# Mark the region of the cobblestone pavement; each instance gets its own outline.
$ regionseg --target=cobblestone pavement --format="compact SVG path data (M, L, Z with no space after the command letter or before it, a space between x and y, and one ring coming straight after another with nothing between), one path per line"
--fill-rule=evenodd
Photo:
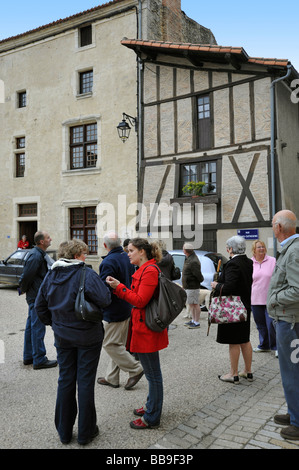
M299 450L299 441L285 440L280 435L281 426L274 423L273 416L278 413L286 413L287 409L281 384L278 362L274 357L266 365L255 371L253 383L247 382L245 378L239 385L226 384L227 390L217 398L194 413L186 420L167 433L153 445L150 449L295 449Z
M128 374L120 373L120 388L114 389L96 384L95 398L100 435L83 449L101 450L107 457L127 452L141 456L147 453L172 452L190 453L202 449L299 449L299 441L287 441L280 437L280 428L272 421L276 412L286 412L278 361L272 353L253 353L254 382L250 383L241 378L239 386L220 382L217 375L229 372L228 346L217 344L215 340L217 328L212 328L207 337L207 314L202 312L200 329L190 330L183 325L186 320L184 311L175 321L169 332L169 346L160 355L164 387L164 399L161 426L156 429L137 431L130 428L129 423L134 418L133 409L143 405L148 392L148 383L143 377L132 390L126 391L124 386L128 378ZM0 449L82 449L77 442L77 423L75 423L73 439L67 447L60 442L54 424L54 415L58 375L58 368L37 371L22 364L22 355L24 331L27 315L27 306L24 296L18 296L15 289L1 287L0 292L0 344L4 349L4 357L0 358ZM51 327L47 327L45 339L48 359L54 359L56 355ZM107 354L102 350L97 376L104 376L107 365ZM258 333L252 322L251 339L253 347L257 346ZM240 358L240 370L244 365Z

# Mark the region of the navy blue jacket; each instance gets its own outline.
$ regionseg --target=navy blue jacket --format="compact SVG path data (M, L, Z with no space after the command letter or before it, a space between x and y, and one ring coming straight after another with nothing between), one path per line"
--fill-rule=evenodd
M101 279L105 282L107 276L112 276L118 280L127 287L130 288L132 281L131 277L135 270L134 266L130 262L127 253L123 251L121 246L111 250L104 258L100 265L99 271ZM104 313L103 317L106 322L118 322L123 321L130 317L132 308L130 304L123 300L118 298L116 295L112 294L112 302L108 307L104 309Z
M27 259L25 263L24 269L19 282L19 285L22 291L26 293L26 300L28 304L34 303L40 287L48 271L48 267L46 259L46 252L38 247L36 245L30 252Z
M35 308L38 316L45 325L51 325L54 332L55 336L76 346L86 346L95 344L103 340L103 330L102 323L94 323L78 319L74 312L74 307L77 294L79 289L81 272L84 263L78 264L71 264L65 267L56 267L50 270L46 276L40 288L35 304ZM102 308L110 304L111 300L110 290L101 280L98 274L90 268L86 267L85 290L85 295L87 299Z

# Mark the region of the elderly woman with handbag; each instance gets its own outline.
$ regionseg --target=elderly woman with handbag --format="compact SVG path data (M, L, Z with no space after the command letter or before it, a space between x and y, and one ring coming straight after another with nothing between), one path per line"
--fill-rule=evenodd
M54 332L55 344L59 369L58 387L55 411L55 425L62 443L66 444L71 441L73 428L77 413L77 407L79 410L78 423L78 444L86 445L100 432L96 423L96 414L94 398L95 379L103 340L103 326L100 320L100 310L111 303L111 295L109 290L97 273L84 265L88 249L87 245L82 240L73 240L64 244L60 253L63 257L54 263L43 281L36 300L35 307L40 320L47 325L51 325ZM75 304L81 280L81 275L85 267L85 279L84 292L87 300L95 305L99 311L99 322L94 322L84 320L75 313ZM78 385L78 407L76 397L76 385Z
M161 250L157 242L149 243L146 239L138 238L131 240L128 246L128 255L131 263L139 267L132 276L132 281L131 290L117 280L110 276L106 277L106 282L114 289L114 293L120 298L133 305L128 336L127 348L133 353L137 353L149 385L148 395L146 405L139 408L134 409L134 414L140 417L130 422L130 426L135 429L139 429L154 428L159 426L163 402L163 386L162 375L160 366L159 351L168 346L168 334L166 328L161 332L157 332L153 331L146 326L145 319L145 312L146 306L154 295L158 285L158 269L154 266L161 261L162 257Z
M237 323L219 324L218 328L216 342L223 344L229 344L230 368L230 372L224 375L218 375L219 379L225 382L229 382L235 384L239 384L239 376L243 377L252 382L253 377L251 369L252 357L252 347L250 341L250 323L251 301L251 293L253 266L253 262L245 255L246 247L245 239L239 236L234 236L227 240L226 244L230 260L226 263L218 281L213 281L211 285L216 296L222 295L226 296L235 295L240 296L243 303L247 311L247 317L246 321ZM239 374L238 367L240 352L242 353L245 365L244 371Z

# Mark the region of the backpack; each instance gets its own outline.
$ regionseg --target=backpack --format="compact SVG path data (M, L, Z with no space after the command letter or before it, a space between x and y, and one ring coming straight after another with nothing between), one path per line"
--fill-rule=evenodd
M162 332L180 313L186 306L187 295L184 289L179 285L166 278L164 275L156 265L148 265L153 266L159 270L158 287L158 298L153 297L146 306L145 311L146 311L145 320L146 326L151 330L157 332Z

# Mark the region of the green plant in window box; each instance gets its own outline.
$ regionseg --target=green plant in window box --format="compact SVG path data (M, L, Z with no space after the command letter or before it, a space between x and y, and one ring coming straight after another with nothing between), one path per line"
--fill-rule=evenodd
M205 194L203 191L203 189L206 184L206 183L201 181L197 182L191 181L185 185L182 189L183 193L186 194L193 196L205 196Z

